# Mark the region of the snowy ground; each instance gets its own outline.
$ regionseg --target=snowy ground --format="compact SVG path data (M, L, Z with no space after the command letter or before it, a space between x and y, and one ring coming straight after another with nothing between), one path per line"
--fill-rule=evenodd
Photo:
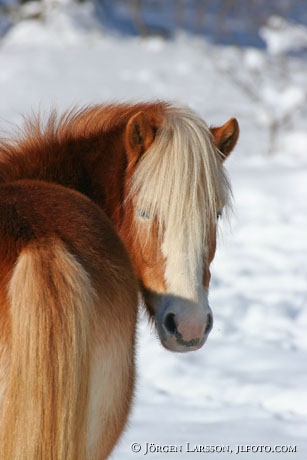
M74 24L65 16L56 12L49 15L45 25L34 21L20 22L0 44L0 115L2 132L11 131L10 123L20 122L22 114L55 106L64 109L73 105L114 100L164 99L175 100L189 105L196 110L211 124L224 123L230 116L237 116L241 126L241 137L238 147L227 165L233 186L234 210L230 226L222 221L219 248L213 267L210 297L215 319L214 329L208 342L202 350L184 355L176 355L162 349L143 316L140 317L137 353L137 390L129 427L111 458L126 460L142 458L146 452L146 443L154 443L147 459L189 459L206 457L205 453L189 452L195 445L230 446L235 457L237 445L272 446L296 446L296 452L277 454L241 452L238 459L273 458L305 460L307 456L307 215L307 112L302 103L307 91L307 64L297 59L288 60L289 80L279 87L276 70L268 64L266 54L258 51L213 47L198 39L184 36L170 42L154 39L143 40L104 36L99 30L88 32L86 24L81 28L76 14ZM268 157L270 122L289 111L291 119L274 142L275 154ZM182 446L182 452L160 453L157 446ZM231 453L211 453L213 459L227 459ZM140 443L141 453L132 452L131 443Z

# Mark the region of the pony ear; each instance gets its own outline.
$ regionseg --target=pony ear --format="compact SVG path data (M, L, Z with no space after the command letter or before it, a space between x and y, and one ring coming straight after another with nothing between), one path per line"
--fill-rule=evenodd
M210 130L213 135L215 143L221 154L223 161L225 160L233 149L238 139L239 135L239 125L236 118L232 118L226 122L223 126L219 127L210 128Z
M128 164L131 165L136 163L141 155L149 148L152 143L154 139L154 130L144 112L140 111L130 118L126 128L126 134L125 138L128 160Z

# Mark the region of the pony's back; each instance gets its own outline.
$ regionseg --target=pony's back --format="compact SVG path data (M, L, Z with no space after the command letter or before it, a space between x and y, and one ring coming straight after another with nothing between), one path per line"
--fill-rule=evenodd
M1 317L0 336L0 449L2 460L101 460L107 457L125 423L132 396L134 335L137 305L137 287L129 259L124 248L108 220L100 209L89 200L78 193L59 186L38 181L18 181L0 185L0 313ZM116 383L112 380L117 372Z

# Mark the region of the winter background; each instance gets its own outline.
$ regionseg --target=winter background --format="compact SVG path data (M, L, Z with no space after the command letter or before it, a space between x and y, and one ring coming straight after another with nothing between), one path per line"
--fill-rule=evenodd
M1 135L5 136L22 122L22 115L38 111L47 112L52 107L64 110L70 106L118 100L165 99L189 105L211 125L220 125L233 116L238 118L241 128L240 142L226 165L233 186L234 210L229 223L222 219L217 254L212 267L210 301L215 319L214 328L204 348L190 354L173 354L163 349L142 312L139 319L137 346L137 380L135 402L127 429L112 456L113 460L136 460L144 456L147 444L183 446L181 453L149 452L147 458L172 460L202 458L226 459L235 455L237 445L272 446L296 446L296 452L275 454L264 452L238 454L240 459L258 458L307 459L307 62L307 5L305 0L232 2L154 1L141 2L108 1L75 3L71 0L50 0L22 3L0 0L0 115ZM186 443L193 445L230 446L233 452L201 453L186 452ZM131 443L140 443L141 453L133 453ZM233 3L241 8L231 9Z

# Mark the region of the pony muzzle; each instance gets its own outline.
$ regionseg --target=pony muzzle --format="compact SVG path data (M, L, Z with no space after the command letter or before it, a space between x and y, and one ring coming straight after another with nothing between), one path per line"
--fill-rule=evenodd
M196 350L203 346L213 326L213 318L211 310L209 306L204 307L200 307L191 301L185 299L184 306L182 301L177 305L172 302L168 303L165 308L159 309L156 314L156 323L157 329L162 345L170 351L179 352L186 352Z

